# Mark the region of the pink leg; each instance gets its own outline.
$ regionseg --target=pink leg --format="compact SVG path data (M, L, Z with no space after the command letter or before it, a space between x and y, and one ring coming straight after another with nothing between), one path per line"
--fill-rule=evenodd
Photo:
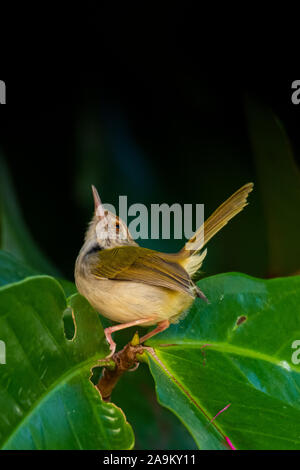
M157 327L153 330L147 334L143 336L140 340L140 343L142 343L159 333L165 330L170 326L170 322L168 320L164 320L164 321L159 322Z
M117 331L134 326L149 322L155 320L153 319L155 318L151 317L149 318L141 319L127 323L121 324L111 327L106 328L104 331L106 339L110 345L110 349L111 353L106 357L109 358L114 354L116 348L116 344L113 340L111 334Z

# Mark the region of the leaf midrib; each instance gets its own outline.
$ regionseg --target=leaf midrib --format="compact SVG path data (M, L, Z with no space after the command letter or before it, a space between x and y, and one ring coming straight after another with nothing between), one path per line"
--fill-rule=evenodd
M187 342L181 343L150 345L156 349L154 350L159 350L163 351L169 349L177 348L184 349L195 349L202 348L206 345L208 349L211 349L225 353L238 355L268 362L273 364L289 372L286 368L282 366L282 362L286 362L289 366L291 371L298 373L300 373L300 368L296 368L293 364L288 363L283 359L276 357L257 351L226 343L218 342L212 342L208 340L201 342Z

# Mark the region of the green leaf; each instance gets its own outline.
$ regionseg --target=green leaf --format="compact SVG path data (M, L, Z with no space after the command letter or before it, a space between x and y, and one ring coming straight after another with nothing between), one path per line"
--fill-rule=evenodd
M300 226L299 210L300 202L300 173L293 155L293 150L287 135L281 123L270 109L253 101L247 100L247 113L250 137L252 144L258 178L258 188L262 198L268 243L269 269L269 275L274 277L281 275L292 275L300 272L300 246L299 242Z
M20 211L13 188L13 185L8 170L3 158L0 155L0 248L13 254L21 261L35 270L52 275L58 275L58 271L46 257L42 253L32 238L27 228Z
M293 342L300 339L300 277L264 281L233 273L204 279L198 284L211 303L196 300L187 316L183 321L151 339L148 343L155 350L154 355L148 354L151 371L155 379L159 401L177 415L192 434L199 448L206 449L224 448L224 437L228 437L237 449L300 449L300 367L292 364ZM210 424L210 420L229 404L232 405Z
M8 285L0 288L0 337L6 346L6 364L0 366L0 448L5 449L129 449L133 447L134 439L132 429L126 421L122 411L113 404L103 403L98 392L89 379L92 367L96 365L98 360L106 356L108 351L99 317L84 298L76 294L67 301L60 285L52 278L45 276L36 276L17 283ZM71 342L65 337L63 325L63 314L68 309L72 309L76 326L76 336Z

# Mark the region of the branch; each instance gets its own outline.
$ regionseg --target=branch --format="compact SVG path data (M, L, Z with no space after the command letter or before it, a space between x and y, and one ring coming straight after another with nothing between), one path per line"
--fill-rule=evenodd
M125 346L122 350L114 354L109 361L104 360L102 361L106 367L103 368L102 375L96 387L99 391L104 402L109 402L113 390L119 380L124 373L129 370L133 370L132 368L140 363L137 356L142 354L144 350L143 346L139 344L139 338L137 332L132 341Z

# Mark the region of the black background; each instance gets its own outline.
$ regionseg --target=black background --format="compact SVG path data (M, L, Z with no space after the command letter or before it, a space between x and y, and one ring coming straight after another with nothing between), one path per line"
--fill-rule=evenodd
M45 12L40 12L44 21L36 22L34 34L30 34L30 26L25 24L16 42L7 37L7 57L0 77L7 84L7 105L0 108L0 148L9 166L26 223L43 250L68 277L72 278L74 261L81 244L85 226L91 215L92 206L89 184L97 182L104 167L100 193L105 202L115 202L118 194L128 194L132 202L205 202L209 212L248 179L256 181L245 117L245 97L249 96L271 107L285 126L297 159L300 151L299 122L300 108L291 103L291 79L281 79L276 73L267 75L250 55L230 57L221 37L213 43L212 36L201 34L205 18L194 16L191 10L185 16L178 7L161 15L144 10L141 14L123 16L125 8L114 14L113 8L91 9L81 17L78 10L76 17L69 16L69 23L57 16L55 25ZM84 121L105 141L106 151L94 149L90 161L96 164L80 184L80 172L88 151L80 141L81 131ZM233 255L231 265L227 262L218 266L219 270L241 270L256 275L264 274L263 269L248 266ZM125 150L127 136L134 142L136 155L129 158L130 148ZM120 138L118 158L112 161L113 145ZM127 135L124 143L119 133ZM243 67L249 58L248 70ZM249 237L255 237L254 228Z

